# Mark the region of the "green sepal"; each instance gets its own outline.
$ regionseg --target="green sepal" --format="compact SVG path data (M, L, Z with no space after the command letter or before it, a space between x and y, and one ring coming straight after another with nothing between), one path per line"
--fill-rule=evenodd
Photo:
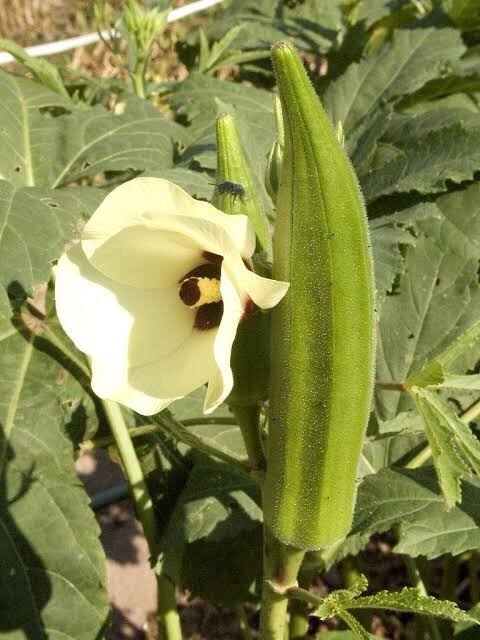
M242 214L248 216L256 232L258 255L254 256L253 265L256 272L260 269L262 275L267 275L262 267L260 258L271 251L271 243L265 214L248 165L244 156L233 118L227 113L221 113L217 119L217 186L212 203L227 214ZM268 396L269 372L269 315L257 312L240 322L232 349L231 364L235 384L227 401L230 405L246 407L260 404ZM244 188L244 195L237 195L227 192L222 193L218 187L226 181L240 185Z
M270 400L268 460L265 491L265 519L277 537L285 543L304 549L320 549L342 539L351 526L356 490L356 476L363 438L370 413L373 384L374 348L374 296L373 267L365 208L356 176L333 127L326 115L305 72L302 62L290 44L281 42L274 46L272 55L282 106L285 134L285 144L281 182L277 200L277 220L274 238L273 276L277 279L290 282L289 292L272 313L271 389Z
M227 214L243 214L249 218L255 230L257 241L257 252L264 252L271 255L271 241L268 226L268 220L266 215L249 167L244 155L233 118L229 113L221 113L217 118L216 126L217 144L217 175L216 188L212 204ZM221 185L227 181L243 187L243 192L237 195L226 190L222 193Z

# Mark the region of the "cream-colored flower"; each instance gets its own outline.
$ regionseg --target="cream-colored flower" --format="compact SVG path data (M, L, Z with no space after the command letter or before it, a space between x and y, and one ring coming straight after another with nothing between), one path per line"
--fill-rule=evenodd
M118 187L108 195L85 226L80 242L61 258L56 269L56 307L61 324L78 348L90 357L92 366L92 389L100 397L118 401L145 415L153 414L208 382L204 411L209 414L230 394L233 382L230 364L231 349L239 322L253 304L261 308L270 308L276 305L286 293L289 284L259 277L245 265L255 248L255 235L248 218L242 215L226 215L207 203L195 200L175 184L159 178L137 178Z

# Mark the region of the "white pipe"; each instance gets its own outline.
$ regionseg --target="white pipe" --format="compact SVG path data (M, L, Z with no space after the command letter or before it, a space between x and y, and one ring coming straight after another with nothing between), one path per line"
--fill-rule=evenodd
M84 35L49 43L28 47L24 50L32 57L48 56L95 43L99 41L101 36L96 32L85 34ZM224 1L222 0L197 0L189 4L172 10L169 15L167 21L170 23L183 18L189 15L206 9ZM14 57L5 52L0 53L0 65L14 61ZM110 30L102 31L102 38L108 40L110 37Z

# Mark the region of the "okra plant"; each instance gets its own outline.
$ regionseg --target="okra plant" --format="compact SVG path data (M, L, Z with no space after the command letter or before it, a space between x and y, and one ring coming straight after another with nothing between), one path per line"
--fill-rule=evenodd
M480 294L479 271L480 245L480 15L477 1L356 2L233 2L186 36L177 36L177 53L188 73L184 80L173 80L159 61L170 48L166 3L151 8L129 0L119 16L103 2L95 16L112 27L111 52L119 74L109 81L31 57L18 44L4 38L0 44L19 64L0 73L0 478L0 640L108 639L110 618L103 551L94 514L99 496L90 499L74 474L75 458L100 447L122 466L137 519L142 525L158 590L158 637L177 640L187 635L176 597L180 590L236 611L239 637L266 640L403 638L468 640L480 635L480 528Z

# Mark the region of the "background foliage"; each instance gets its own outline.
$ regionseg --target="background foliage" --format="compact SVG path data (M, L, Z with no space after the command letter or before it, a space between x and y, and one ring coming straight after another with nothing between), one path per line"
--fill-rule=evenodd
M319 571L363 550L373 534L394 531L396 552L414 557L460 556L480 547L480 447L478 440L480 340L479 331L480 188L476 180L480 166L480 10L476 0L328 2L233 2L203 31L192 31L176 44L178 55L188 69L188 78L177 82L149 75L148 100L138 98L121 78L105 82L87 75L73 81L66 70L23 58L28 73L19 75L0 70L0 481L0 638L100 638L108 621L103 558L96 526L84 492L72 471L79 443L105 431L105 414L88 387L88 365L59 328L50 289L45 288L56 260L110 188L135 175L162 176L174 181L198 198L211 198L215 181L215 115L220 111L231 111L271 220L276 214L263 182L268 152L275 138L273 78L267 54L272 41L288 37L303 53L313 81L334 124L342 123L346 146L359 178L369 210L378 292L377 380L404 386L392 391L379 387L361 465L355 522L346 541L324 554L313 554L309 560ZM241 473L173 438L175 419L203 441L240 460L245 456L239 430L225 406L216 412L217 424L201 424L201 393L180 401L157 418L158 432L135 440L153 495L163 535L157 570L193 593L229 606L258 598L262 516L256 486ZM340 640L361 636L338 630L324 637ZM465 625L457 628L456 637L466 640L470 632ZM143 419L124 412L133 429ZM3 47L22 58L23 54L4 41Z

